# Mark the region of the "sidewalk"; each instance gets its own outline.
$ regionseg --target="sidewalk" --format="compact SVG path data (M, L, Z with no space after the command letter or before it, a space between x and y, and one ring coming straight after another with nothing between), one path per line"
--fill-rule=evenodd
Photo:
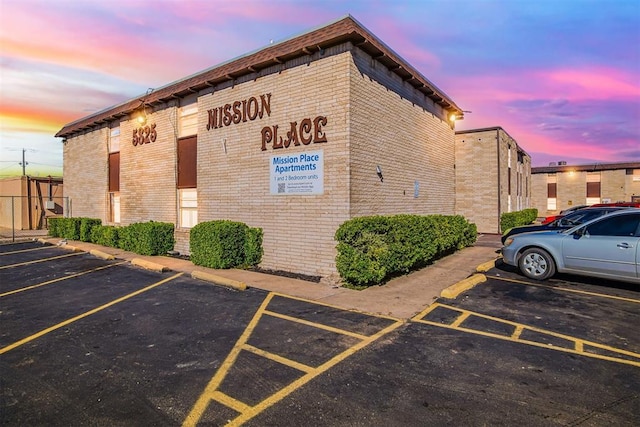
M45 229L41 230L14 230L10 228L6 227L0 227L0 243L10 243L14 241L18 242L19 241L32 240L35 238L46 238L49 231Z
M139 260L170 270L190 274L196 271L243 283L250 287L276 292L299 298L307 299L342 308L406 319L413 317L440 296L443 290L462 281L475 273L479 265L494 262L499 255L495 251L501 247L499 235L479 235L476 244L443 258L420 270L394 279L382 286L375 286L359 291L328 284L311 282L287 277L237 269L217 270L193 265L190 261L174 257L158 256L144 256L114 248L106 247L84 242L70 241L65 244L68 248L112 256L126 261ZM44 237L40 240L55 244L61 243L61 239Z

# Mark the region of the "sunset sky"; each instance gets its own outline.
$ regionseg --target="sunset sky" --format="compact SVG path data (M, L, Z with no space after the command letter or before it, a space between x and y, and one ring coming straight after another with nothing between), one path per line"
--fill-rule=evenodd
M0 176L20 174L24 148L28 175L62 175L62 142L53 136L65 124L213 66L344 17L350 14L463 108L472 112L455 125L457 130L502 126L531 156L534 167L562 160L575 164L640 161L640 0L312 0L0 0Z

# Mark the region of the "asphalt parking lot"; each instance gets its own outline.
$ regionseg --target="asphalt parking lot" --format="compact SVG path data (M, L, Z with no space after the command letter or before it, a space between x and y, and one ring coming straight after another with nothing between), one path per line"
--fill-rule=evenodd
M0 245L0 424L5 425L278 425L517 425L637 425L640 413L640 293L634 285L561 277L541 284L529 281L501 264L486 273L487 280L455 299L440 299L408 321L352 311L251 288L242 292L212 285L179 273L148 271L118 260L104 260L83 252L72 252L34 242Z

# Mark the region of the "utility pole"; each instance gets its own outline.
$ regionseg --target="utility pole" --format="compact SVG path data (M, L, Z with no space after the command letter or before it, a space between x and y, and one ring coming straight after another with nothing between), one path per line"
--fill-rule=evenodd
M25 154L26 150L24 148L22 151L22 162L18 163L22 166L22 175L25 176L26 176L26 165L28 165L28 164L25 160Z

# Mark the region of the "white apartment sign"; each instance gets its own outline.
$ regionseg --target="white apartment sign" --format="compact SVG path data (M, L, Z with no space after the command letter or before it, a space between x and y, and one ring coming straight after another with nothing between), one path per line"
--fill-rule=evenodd
M273 195L312 195L323 194L324 190L324 169L323 150L317 150L298 154L270 156L270 193Z

